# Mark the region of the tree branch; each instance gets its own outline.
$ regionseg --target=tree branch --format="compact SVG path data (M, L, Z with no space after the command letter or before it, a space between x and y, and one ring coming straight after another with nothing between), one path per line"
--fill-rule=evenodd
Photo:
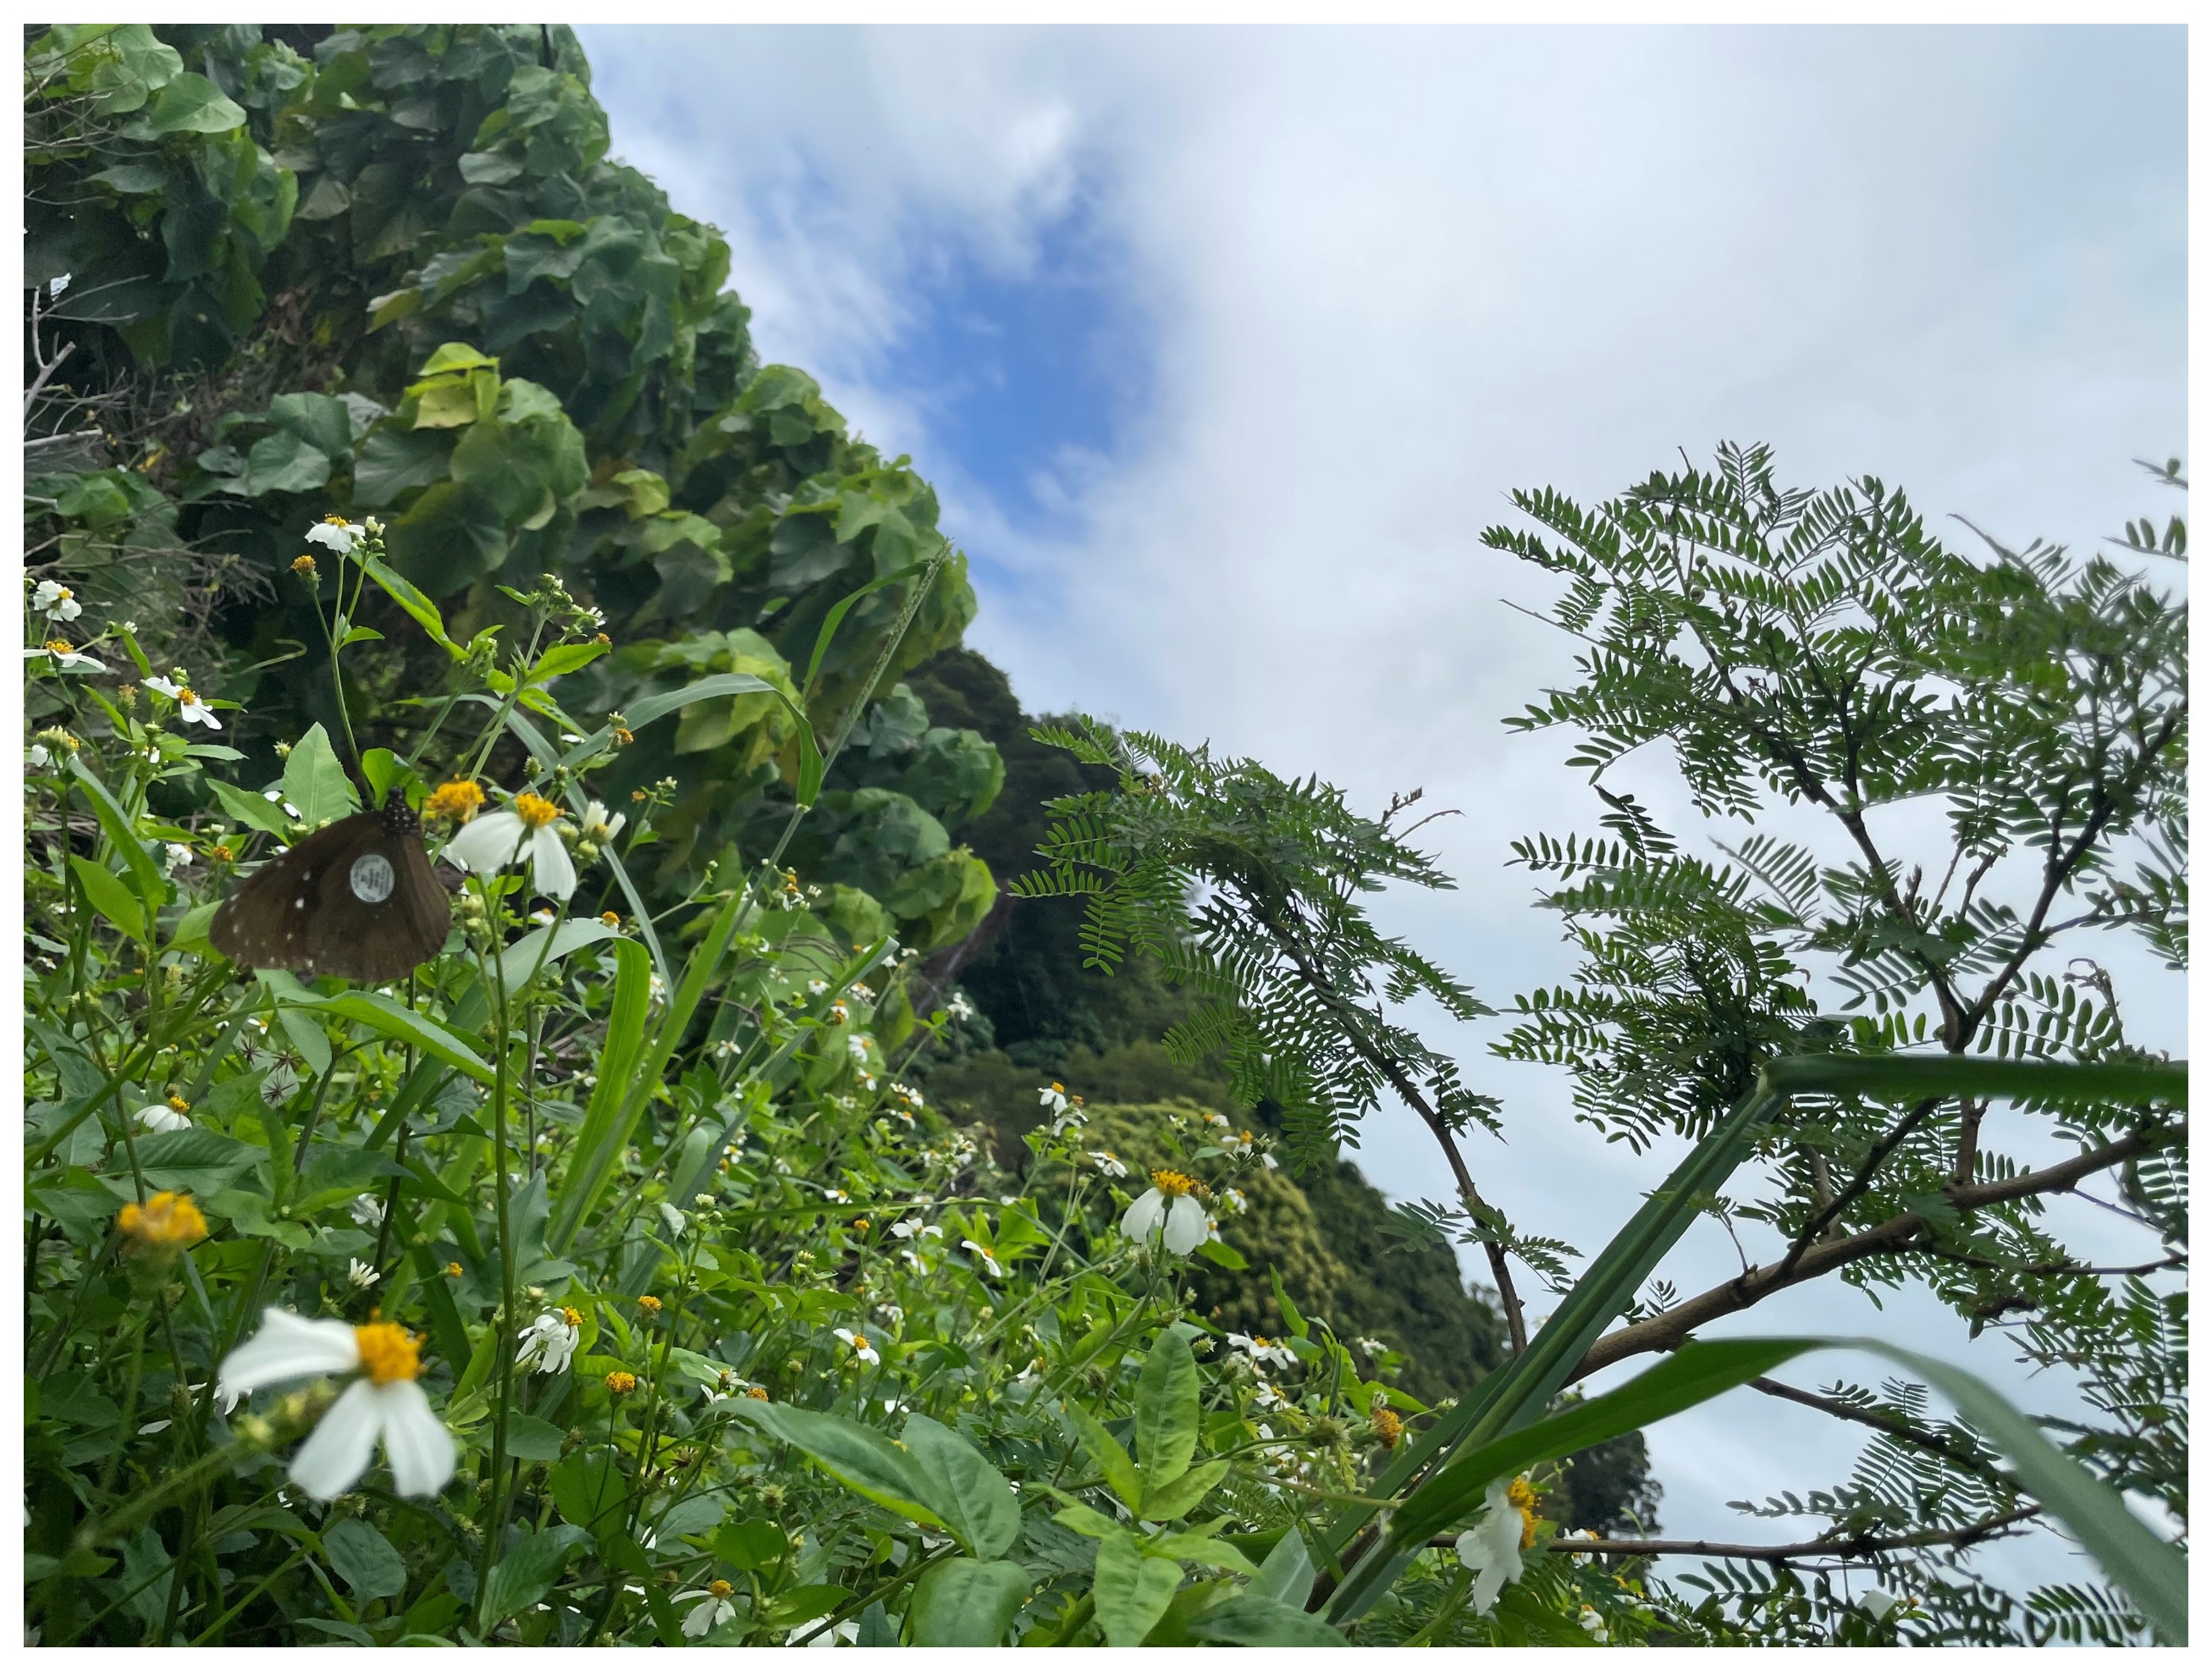
M1893 1534L1867 1534L1817 1539L1790 1545L1753 1545L1656 1539L1554 1539L1550 1547L1557 1553L1615 1557L1685 1555L1756 1560L1785 1566L1800 1560L1865 1555L1894 1550L1949 1546L1964 1548L1998 1535L2042 1512L2039 1506L2030 1505L1961 1528ZM1431 1538L1431 1546L1452 1547L1453 1537Z
M1876 1255L1909 1251L1929 1226L1919 1214L1905 1212L1865 1231L1808 1249L1794 1267L1785 1271L1782 1261L1721 1285L1680 1303L1600 1338L1566 1380L1579 1381L1614 1363L1641 1353L1674 1350L1695 1328L1749 1309L1772 1293ZM2187 1127L2185 1122L2145 1128L2040 1171L1972 1186L1948 1185L1943 1192L1954 1210L1963 1212L2070 1188L2079 1181L2137 1155L2185 1141Z
M1838 1399L1816 1394L1762 1376L1746 1383L1761 1393L1825 1413L1837 1419L1872 1428L1896 1440L1937 1455L1959 1467L1991 1479L2003 1479L1991 1461L1960 1446L1950 1436L1925 1428L1884 1411L1869 1409Z
M1443 1150L1462 1200L1478 1226L1497 1213L1480 1194L1442 1114L1431 1105L1395 1058L1377 1048L1366 1034L1363 1016L1314 965L1303 945L1264 902L1247 893L1247 907L1294 966L1310 990L1337 1015L1348 1043L1384 1076L1400 1097L1425 1121ZM1528 1338L1522 1307L1510 1274L1504 1250L1492 1241L1482 1244L1504 1311L1511 1349L1516 1357L1526 1350Z

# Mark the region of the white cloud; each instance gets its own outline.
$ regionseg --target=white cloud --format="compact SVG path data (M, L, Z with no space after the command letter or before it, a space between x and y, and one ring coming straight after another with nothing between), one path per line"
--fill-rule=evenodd
M1867 471L1904 487L1931 520L1960 510L2002 536L2087 542L2165 504L2129 462L2185 442L2182 34L2166 31L715 32L586 30L620 154L654 173L678 205L727 229L764 353L809 367L879 445L911 453L945 493L948 527L979 557L984 611L972 635L1034 709L1079 707L1336 781L1366 804L1415 784L1468 816L1430 829L1461 893L1385 904L1385 917L1498 1001L1571 968L1506 844L1539 823L1588 824L1588 800L1555 738L1510 739L1498 721L1569 671L1566 644L1500 601L1540 602L1547 586L1478 544L1519 485L1600 497L1723 438L1773 441L1788 479L1814 487ZM1062 530L1024 537L932 436L929 393L893 386L885 367L916 316L902 298L957 253L1018 275L1044 225L1079 193L1127 268L1130 309L1152 322L1149 403L1112 457L1082 456L1054 477ZM1509 1096L1512 1143L1474 1145L1478 1171L1523 1223L1595 1250L1670 1157L1633 1158L1575 1124L1557 1079L1480 1060L1470 1035L1470 1077ZM1856 1449L1822 1418L1746 1393L1651 1434L1675 1532L1730 1528L1724 1497L1826 1482ZM1842 1328L1911 1329L1998 1376L2009 1366L1919 1302L1879 1314L1841 1294L1823 1305ZM1358 1157L1383 1188L1436 1194L1425 1133L1386 1112ZM1735 1268L1717 1230L1668 1267L1686 1292ZM2154 1044L2179 1045L2179 995L2130 1016ZM1834 1359L1807 1376L1882 1373Z

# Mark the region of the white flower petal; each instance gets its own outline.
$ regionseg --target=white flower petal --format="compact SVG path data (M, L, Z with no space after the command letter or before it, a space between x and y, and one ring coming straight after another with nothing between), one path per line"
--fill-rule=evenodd
M532 840L534 886L539 893L565 901L573 896L577 884L577 874L572 859L552 824L539 827Z
M1206 1215L1193 1196L1182 1195L1173 1198L1167 1210L1164 1238L1168 1249L1178 1255L1186 1255L1206 1240L1209 1233Z
M262 1330L228 1355L219 1368L218 1382L222 1395L245 1395L276 1382L320 1375L347 1373L359 1367L359 1355L354 1328L340 1321L304 1318L271 1307L264 1311Z
M453 1441L418 1384L411 1381L396 1381L371 1389L379 1407L385 1451L398 1492L405 1496L433 1496L443 1486L454 1473L456 1455Z
M1163 1199L1158 1188L1152 1188L1138 1196L1126 1213L1121 1224L1122 1233L1133 1240L1146 1241L1158 1232L1163 1224L1164 1211Z
M489 880L515 860L526 829L520 817L510 811L501 810L479 816L454 834L443 850L447 860Z
M353 1383L328 1410L294 1457L289 1473L291 1481L313 1498L326 1503L346 1492L358 1480L369 1464L384 1415L373 1383L364 1380Z

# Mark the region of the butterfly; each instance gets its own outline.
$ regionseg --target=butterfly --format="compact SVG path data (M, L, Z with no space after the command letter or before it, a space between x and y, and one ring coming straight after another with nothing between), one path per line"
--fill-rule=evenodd
M214 947L241 968L284 968L310 978L325 974L370 983L398 980L438 952L450 929L450 901L426 854L418 817L395 785L379 810L355 813L307 836L249 878L217 910L209 930Z

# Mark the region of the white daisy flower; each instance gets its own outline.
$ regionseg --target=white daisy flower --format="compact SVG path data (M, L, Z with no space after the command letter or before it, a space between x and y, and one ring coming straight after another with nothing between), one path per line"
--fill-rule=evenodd
M1358 1337L1355 1343L1361 1351L1370 1358L1378 1358L1385 1354L1389 1349L1384 1342L1370 1337Z
M27 659L48 657L60 671L103 672L106 671L105 665L94 658L78 651L66 640L53 638L33 648L23 652Z
M915 1215L896 1222L890 1226L890 1234L902 1241L924 1236L942 1237L942 1229L930 1224Z
M374 1285L379 1279L378 1273L373 1267L356 1257L349 1261L348 1280L354 1288L365 1290Z
M706 1588L678 1592L672 1598L676 1603L696 1600L700 1603L686 1614L680 1627L684 1637L701 1638L735 1617L736 1610L729 1598L733 1587L725 1580L714 1579Z
M341 518L334 516L311 526L305 537L309 544L321 544L341 556L349 554L367 532L364 526L350 523Z
M355 1197L348 1210L356 1224L364 1230L373 1230L381 1227L385 1216L385 1204L373 1194L363 1194Z
M592 799L588 801L580 829L580 839L592 842L604 848L617 838L627 823L627 815L620 813L611 814L600 800Z
M1131 1239L1145 1243L1158 1237L1169 1251L1179 1256L1187 1255L1207 1238L1207 1218L1194 1192L1200 1187L1195 1179L1164 1168L1152 1173L1153 1187L1138 1197L1126 1213L1121 1229Z
M1519 1579L1523 1571L1522 1540L1523 1528L1521 1514L1508 1498L1508 1481L1495 1481L1486 1494L1483 1519L1456 1538L1455 1547L1462 1564L1475 1575L1469 1595L1470 1605L1477 1615L1489 1612L1505 1587Z
M829 989L829 984L825 980L815 979L808 981L806 989L810 994L817 997L826 993Z
M869 1055L868 1041L863 1036L855 1035L847 1036L846 1044L849 1054L855 1062L866 1063Z
M34 589L32 599L33 606L52 618L66 621L77 618L82 612L70 589L48 579L40 581Z
M1123 1178L1128 1175L1128 1168L1113 1151L1090 1151L1089 1158L1100 1172L1110 1177Z
M515 1362L516 1369L535 1369L544 1374L560 1374L566 1370L580 1341L581 1315L571 1307L542 1313L520 1335Z
M134 1116L137 1123L143 1128L155 1132L163 1132L188 1129L191 1123L182 1110L168 1102L148 1105L139 1109Z
M221 723L193 690L188 685L155 676L142 681L146 687L178 702L179 720L188 724L198 723L219 732L222 727Z
M971 1239L963 1239L961 1245L976 1255L993 1278L1003 1278L1003 1273L993 1249Z
M175 842L164 843L165 869L170 872L190 863L194 856L192 849L187 845Z
M1038 1088L1040 1106L1048 1109L1055 1117L1064 1112L1068 1108L1068 1100L1064 1086L1056 1081L1048 1085Z
M805 1645L812 1647L830 1647L857 1641L858 1621L848 1619L806 1641ZM826 1615L801 1625L789 1632L787 1638L787 1647L798 1645L827 1622Z
M538 893L565 901L573 896L577 880L574 865L555 826L561 811L553 803L527 791L515 797L510 807L480 816L461 828L447 842L443 854L453 862L489 881L527 853L532 865L533 886Z
M956 1020L963 1022L971 1018L975 1013L974 1006L963 994L956 993L949 1001L947 1007L949 1014Z
M1593 1607L1584 1603L1579 1610L1578 1623L1595 1644L1602 1645L1609 1642L1609 1632L1601 1615Z
M1295 1368L1297 1361L1295 1353L1283 1343L1267 1337L1255 1337L1232 1332L1227 1337L1231 1345L1250 1358L1256 1364L1273 1364L1282 1370Z
M858 1360L872 1364L880 1364L880 1356L868 1339L850 1330L840 1328L833 1331L836 1336L845 1343L852 1351Z
M398 1492L405 1496L434 1496L453 1474L456 1447L416 1382L420 1368L417 1339L396 1324L377 1322L356 1328L336 1320L308 1319L270 1307L259 1333L230 1353L217 1369L220 1395L246 1395L263 1387L319 1376L362 1374L325 1413L294 1457L289 1473L292 1483L319 1501L327 1502L349 1491L366 1470L380 1439Z

